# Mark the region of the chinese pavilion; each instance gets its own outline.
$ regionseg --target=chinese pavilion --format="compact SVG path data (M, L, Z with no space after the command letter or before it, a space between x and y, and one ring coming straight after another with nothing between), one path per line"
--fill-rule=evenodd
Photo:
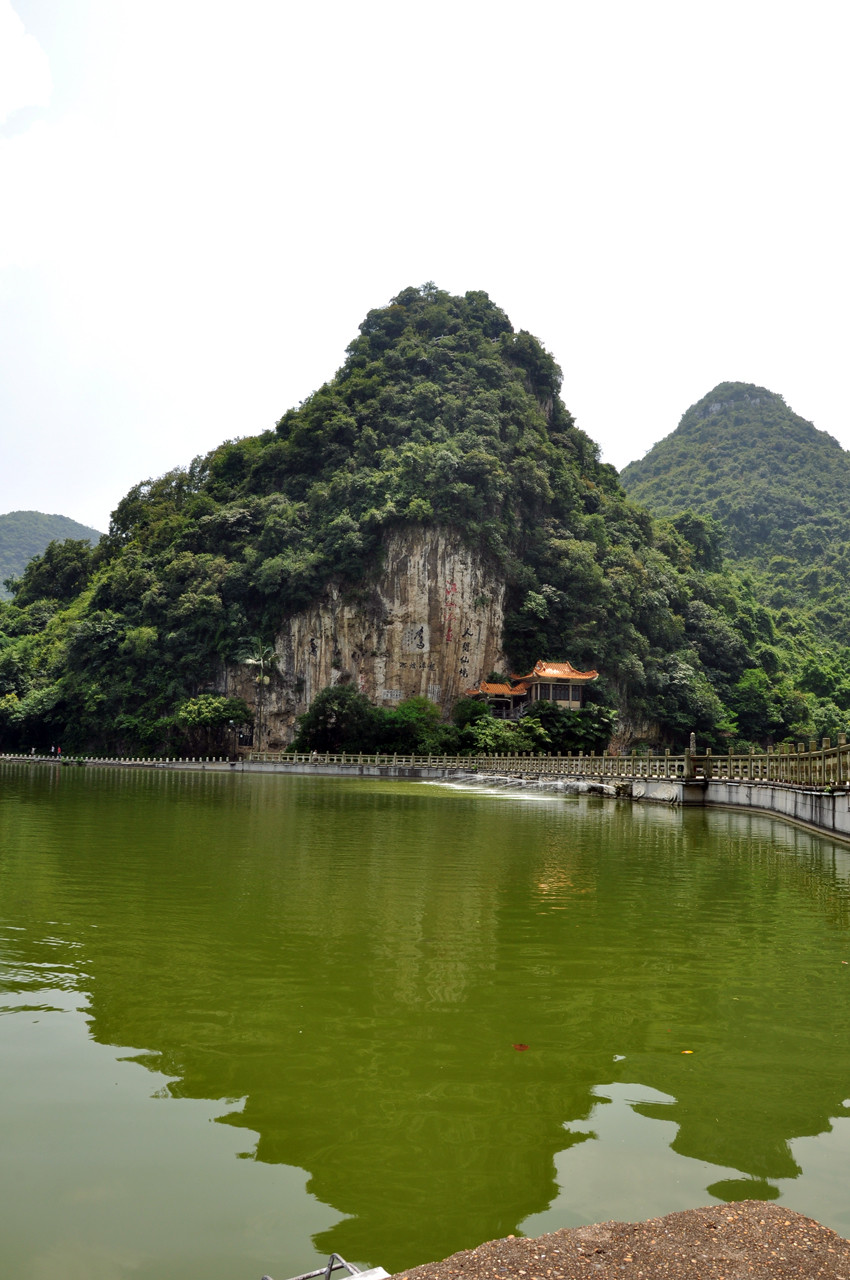
M493 715L498 718L511 719L519 718L531 703L538 700L557 702L572 710L578 710L583 706L586 685L598 678L598 670L579 671L568 662L538 661L531 672L524 676L511 675L511 684L482 681L477 686L466 691L467 696L488 702Z

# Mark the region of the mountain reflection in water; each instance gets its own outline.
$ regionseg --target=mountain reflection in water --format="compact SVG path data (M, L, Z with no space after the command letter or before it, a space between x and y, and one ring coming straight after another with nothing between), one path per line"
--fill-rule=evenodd
M0 976L32 1004L49 985L85 993L90 1037L164 1077L156 1090L172 1099L235 1100L217 1118L245 1135L241 1153L257 1162L308 1170L307 1192L344 1217L312 1233L315 1249L394 1268L409 1266L497 1236L612 1216L611 1204L637 1205L636 1217L657 1214L722 1195L784 1195L798 1209L807 1171L795 1157L795 1139L829 1132L832 1118L848 1115L848 851L789 827L747 815L640 808L586 798L534 798L380 782L6 767L0 804Z

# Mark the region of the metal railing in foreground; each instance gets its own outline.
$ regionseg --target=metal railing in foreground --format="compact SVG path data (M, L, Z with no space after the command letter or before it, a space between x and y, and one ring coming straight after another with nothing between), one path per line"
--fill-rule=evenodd
M364 1271L357 1266L347 1261L337 1254L333 1252L325 1266L296 1276L291 1280L314 1280L318 1277L324 1277L324 1280L331 1280L332 1273L338 1270L345 1270L349 1276L372 1280L388 1280L388 1274L383 1268L377 1267ZM270 1276L264 1276L261 1280L271 1280Z

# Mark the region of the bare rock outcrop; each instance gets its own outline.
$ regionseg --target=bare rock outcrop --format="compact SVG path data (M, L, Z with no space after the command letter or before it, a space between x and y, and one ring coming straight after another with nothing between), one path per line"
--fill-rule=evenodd
M495 669L504 670L506 660L502 651L504 586L493 564L464 544L460 535L449 530L411 527L390 533L384 543L382 568L355 593L342 591L337 584L329 583L322 596L303 612L284 618L274 644L278 664L263 694L264 744L273 749L291 742L296 719L325 687L350 680L377 705L389 707L410 696L425 696L438 705L445 717L465 690ZM246 666L234 666L227 670L227 690L254 705L257 697L256 670Z

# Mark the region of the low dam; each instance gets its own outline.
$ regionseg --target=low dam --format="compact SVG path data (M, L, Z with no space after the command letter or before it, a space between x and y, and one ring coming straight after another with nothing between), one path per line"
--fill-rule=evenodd
M497 785L534 785L554 790L588 792L642 802L687 806L707 806L761 811L850 842L850 745L842 733L835 742L784 744L761 753L700 754L691 749L681 754L627 755L543 754L457 756L350 753L247 752L237 757L74 757L6 755L2 759L68 766L109 767L384 778L419 780L478 780Z

